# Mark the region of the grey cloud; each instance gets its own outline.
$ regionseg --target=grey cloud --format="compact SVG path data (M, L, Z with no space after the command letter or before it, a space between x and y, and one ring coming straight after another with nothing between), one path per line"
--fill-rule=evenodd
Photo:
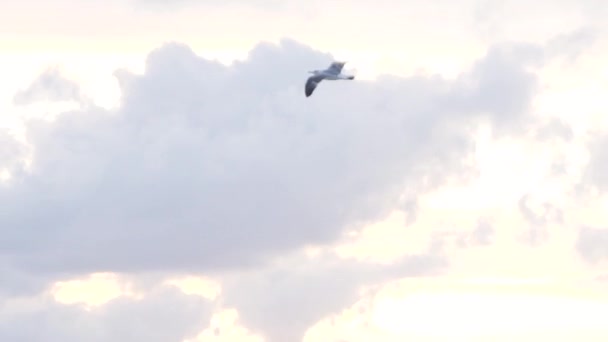
M93 342L122 341L176 342L193 337L209 324L211 311L209 303L200 297L182 294L179 290L167 287L156 289L141 300L119 297L100 307L87 311L78 305L65 305L55 302L52 298L44 297L40 299L26 300L11 299L0 302L0 339L4 341L53 342L72 342L89 341Z
M472 232L471 236L473 241L477 245L486 246L491 244L495 231L491 224L486 220L479 220L478 224Z
M589 227L581 227L575 246L579 254L588 262L592 264L596 264L600 262L608 259L608 229Z
M571 141L574 134L571 126L561 120L554 118L548 120L543 124L539 125L539 126L535 133L535 138L541 141L553 141L559 139L565 141Z
M534 74L528 71L529 49L509 45L495 48L457 81L418 76L409 78L385 77L376 82L324 82L312 98L304 98L302 89L307 69L327 65L332 57L289 40L283 40L280 45L259 44L245 61L229 67L199 58L186 46L171 43L150 53L144 75L118 74L124 87L120 108L113 113L96 107L61 114L55 122L35 121L28 123L28 138L34 147L33 171L15 180L12 188L0 191L0 202L6 214L0 217L0 246L15 268L50 277L58 272L215 270L256 265L284 252L306 245L330 243L340 236L342 228L379 219L395 207L405 205L398 200L404 190L414 194L441 185L446 176L466 175L469 170L463 159L473 148L471 129L483 119L498 127L523 125L536 85Z
M75 101L80 102L83 98L79 85L75 82L65 78L57 68L49 68L33 81L27 88L16 93L13 99L14 104L19 105L25 105L40 101Z
M594 190L604 193L608 188L608 151L605 146L608 146L608 133L604 132L593 132L587 145L589 153L589 161L584 171L583 177L580 183L580 193L588 193Z
M434 249L437 252L444 253L446 246L450 243L459 248L465 248L482 247L491 245L494 237L495 231L490 221L484 218L479 218L474 228L468 231L455 231L447 230L435 232L432 238Z
M567 173L567 162L564 157L560 157L562 158L558 158L552 162L551 167L551 174L557 176L563 175ZM574 189L574 193L576 193L576 185Z
M554 54L565 55L565 56L569 62L574 62L581 54L584 51L591 47L598 39L598 28L588 27L584 27L572 32L564 33L557 36L547 42L547 49L549 54Z
M518 236L518 240L529 245L534 246L539 246L545 242L549 239L549 233L545 227L541 226L531 225L520 234Z
M563 214L562 210L548 202L541 203L542 208L540 212L536 212L529 206L530 194L525 194L518 202L518 209L522 215L529 224L528 228L521 237L526 243L533 245L538 245L546 241L549 237L548 231L546 229L546 225L552 222L563 222Z
M8 298L16 296L22 296L33 295L42 292L48 285L50 279L46 277L19 269L18 269L13 265L11 260L5 256L0 260L0 274L3 274L3 278L0 282L0 298Z
M330 314L337 314L348 305L352 305L360 296L359 291L365 287L373 287L390 280L397 280L402 278L426 275L430 276L442 271L448 266L443 256L429 252L425 254L407 256L395 263L387 266L375 264L333 259L329 257L285 263L266 269L225 278L222 301L223 305L238 308L242 322L245 326L265 336L267 342L294 341L301 341L307 329Z
M449 99L449 105L464 115L477 114L494 124L493 128L497 136L516 134L521 134L538 125L537 119L529 115L531 100L539 89L538 79L532 70L542 65L546 60L542 47L537 45L520 43L508 43L490 47L485 57L475 63L471 71L463 74L458 78L458 84L455 90L455 97Z
M25 155L27 151L24 145L15 139L16 138L6 130L0 130L0 170L4 169L9 171L12 174L23 170L23 164Z
M520 198L517 204L520 212L528 222L534 225L544 225L552 221L562 222L563 218L563 214L561 210L548 202L543 202L542 205L543 210L542 213L536 213L529 205L530 198L530 194L526 194Z

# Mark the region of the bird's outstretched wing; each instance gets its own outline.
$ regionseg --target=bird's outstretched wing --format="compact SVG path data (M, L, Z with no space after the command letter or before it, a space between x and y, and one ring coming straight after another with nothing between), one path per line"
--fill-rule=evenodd
M327 71L331 73L340 74L346 62L334 62L332 63L331 63L327 70Z
M305 93L306 97L309 97L313 92L316 88L319 83L324 79L324 75L313 75L307 79L307 81L305 85Z

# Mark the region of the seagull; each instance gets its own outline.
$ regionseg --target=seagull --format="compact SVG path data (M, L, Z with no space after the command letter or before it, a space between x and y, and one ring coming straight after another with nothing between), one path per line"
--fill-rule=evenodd
M328 68L324 70L315 70L308 72L314 74L308 78L305 87L305 93L306 97L311 96L313 92L319 83L323 80L353 80L355 76L351 75L345 75L341 73L342 69L346 62L332 62Z

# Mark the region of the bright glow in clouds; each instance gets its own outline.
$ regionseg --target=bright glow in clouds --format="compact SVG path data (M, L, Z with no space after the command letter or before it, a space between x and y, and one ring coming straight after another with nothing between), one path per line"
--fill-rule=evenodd
M54 297L58 302L66 304L83 304L88 309L100 306L105 304L111 300L123 296L134 298L140 297L128 285L123 283L117 275L102 273L100 274L93 274L84 279L64 281L55 283L51 291Z
M442 280L439 286L427 283L406 293L401 289L402 294L384 297L377 302L373 323L381 329L406 337L417 336L469 340L473 338L499 339L515 338L529 340L530 336L551 336L558 337L563 334L570 336L577 335L592 336L591 333L604 333L593 340L608 336L603 319L608 312L608 296L604 293L591 293L580 288L570 288L559 284L472 286L464 284L452 283Z
M191 277L187 277L168 281L168 284L174 285L181 289L184 293L198 295L210 299L214 299L220 294L221 290L221 285L216 282L212 280L199 277Z

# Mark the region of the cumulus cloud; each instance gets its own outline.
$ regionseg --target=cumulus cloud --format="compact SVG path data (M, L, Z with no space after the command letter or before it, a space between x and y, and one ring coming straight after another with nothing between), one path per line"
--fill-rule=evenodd
M150 292L142 299L120 297L89 311L78 305L63 305L46 296L41 298L25 299L7 299L0 302L0 339L7 341L66 341L130 341L177 342L196 335L200 330L208 325L211 313L209 303L201 297L184 294L176 288L168 287L160 287Z
M447 176L467 174L463 158L473 150L472 130L479 121L488 121L498 127L519 128L524 120L536 87L535 75L527 69L535 48L510 45L494 48L456 82L421 75L407 78L385 77L375 82L325 82L313 98L303 97L303 80L306 70L328 64L332 57L288 39L277 45L263 43L257 46L244 61L228 67L196 56L186 45L168 44L149 54L144 75L132 75L122 80L124 88L120 107L114 111L92 108L64 113L53 122L35 121L28 124L28 139L35 149L31 172L14 181L14 186L0 193L0 203L7 213L0 218L3 239L1 243L16 267L41 274L64 272L195 270L205 271L258 264L275 255L307 245L329 243L339 237L344 227L375 221L400 204L400 195L407 190L421 191L440 185Z
M426 255L409 255L393 265L386 266L331 259L297 261L275 266L276 257L309 245L331 245L348 229L379 220L396 208L409 207L414 215L416 196L443 184L447 178L464 177L474 170L465 161L474 148L473 133L478 123L490 123L498 134L517 134L536 122L527 114L538 83L531 68L539 65L538 47L515 44L496 46L454 81L423 75L402 78L385 75L376 81L324 82L312 98L304 98L303 87L307 70L328 65L333 57L288 39L279 44L261 43L252 50L247 59L227 66L198 57L188 46L175 43L165 45L149 54L142 76L122 70L116 73L123 92L119 108L112 110L90 107L63 113L54 120L29 120L26 135L34 151L30 172L17 175L10 187L0 189L2 248L5 258L0 267L28 286L4 283L0 288L7 293L35 292L51 280L68 275L108 271L138 274L211 273L223 279L222 302L239 310L246 326L268 336L271 341L298 340L311 324L355 301L359 287L390 279L436 272L447 265L441 247L433 243ZM490 245L494 231L490 223L482 220L474 230L458 237L465 247ZM75 317L74 308L52 307L35 313L36 319L52 317ZM79 332L65 333L50 327L47 333L62 340L82 338ZM254 266L262 268L225 276L225 272ZM106 317L84 322L96 330ZM125 340L124 334L104 338Z
M222 275L222 303L237 308L245 326L268 337L268 341L297 341L312 324L354 302L361 287L401 277L433 273L445 268L442 245L450 236L443 234L430 246L428 254L408 256L393 265L385 266L333 259L301 260L223 276L225 270L258 266L306 245L330 244L343 234L345 228L375 221L397 207L412 206L418 194L441 185L446 178L463 176L473 170L464 161L473 149L473 131L479 123L490 123L495 134L520 134L539 122L528 114L538 85L533 69L547 60L541 46L514 44L496 46L453 82L433 76L381 77L376 81L324 82L312 98L303 98L304 71L329 64L331 56L287 39L279 44L261 43L253 49L246 60L227 66L198 57L184 44L168 44L150 53L142 76L123 71L116 73L122 89L121 105L114 111L91 107L64 113L52 122L31 120L28 124L28 139L35 151L30 173L19 174L8 189L0 189L0 203L7 214L0 216L1 247L5 256L0 268L11 276L0 287L0 292L8 294L39 291L46 283L63 275L101 271L148 272L209 272ZM61 340L134 340L177 341L203 328L206 317L184 309L185 324L172 330L161 324L176 321L168 316L146 318L149 325L170 330L151 339L115 317L142 317L133 304L108 305L104 315L48 302L12 320L14 326L40 324L45 335ZM459 247L490 246L495 232L490 220L480 220L474 230L453 235ZM532 210L525 196L518 205L531 227L529 241L538 241L537 233L561 211L547 205L540 214ZM589 262L608 258L601 248L602 231L582 230L577 248ZM571 130L561 122L552 121L538 129L537 138L571 138ZM40 335L16 335L7 324L0 331L7 339L42 340ZM58 321L79 322L90 331L71 330ZM0 151L8 160L19 155L17 145ZM170 295L163 305L150 305L146 310L157 312L174 299ZM47 85L46 95L63 85ZM97 338L89 331L112 332ZM404 191L414 195L405 201L401 198ZM602 177L599 171L594 174L600 185ZM15 312L4 311L7 318Z

